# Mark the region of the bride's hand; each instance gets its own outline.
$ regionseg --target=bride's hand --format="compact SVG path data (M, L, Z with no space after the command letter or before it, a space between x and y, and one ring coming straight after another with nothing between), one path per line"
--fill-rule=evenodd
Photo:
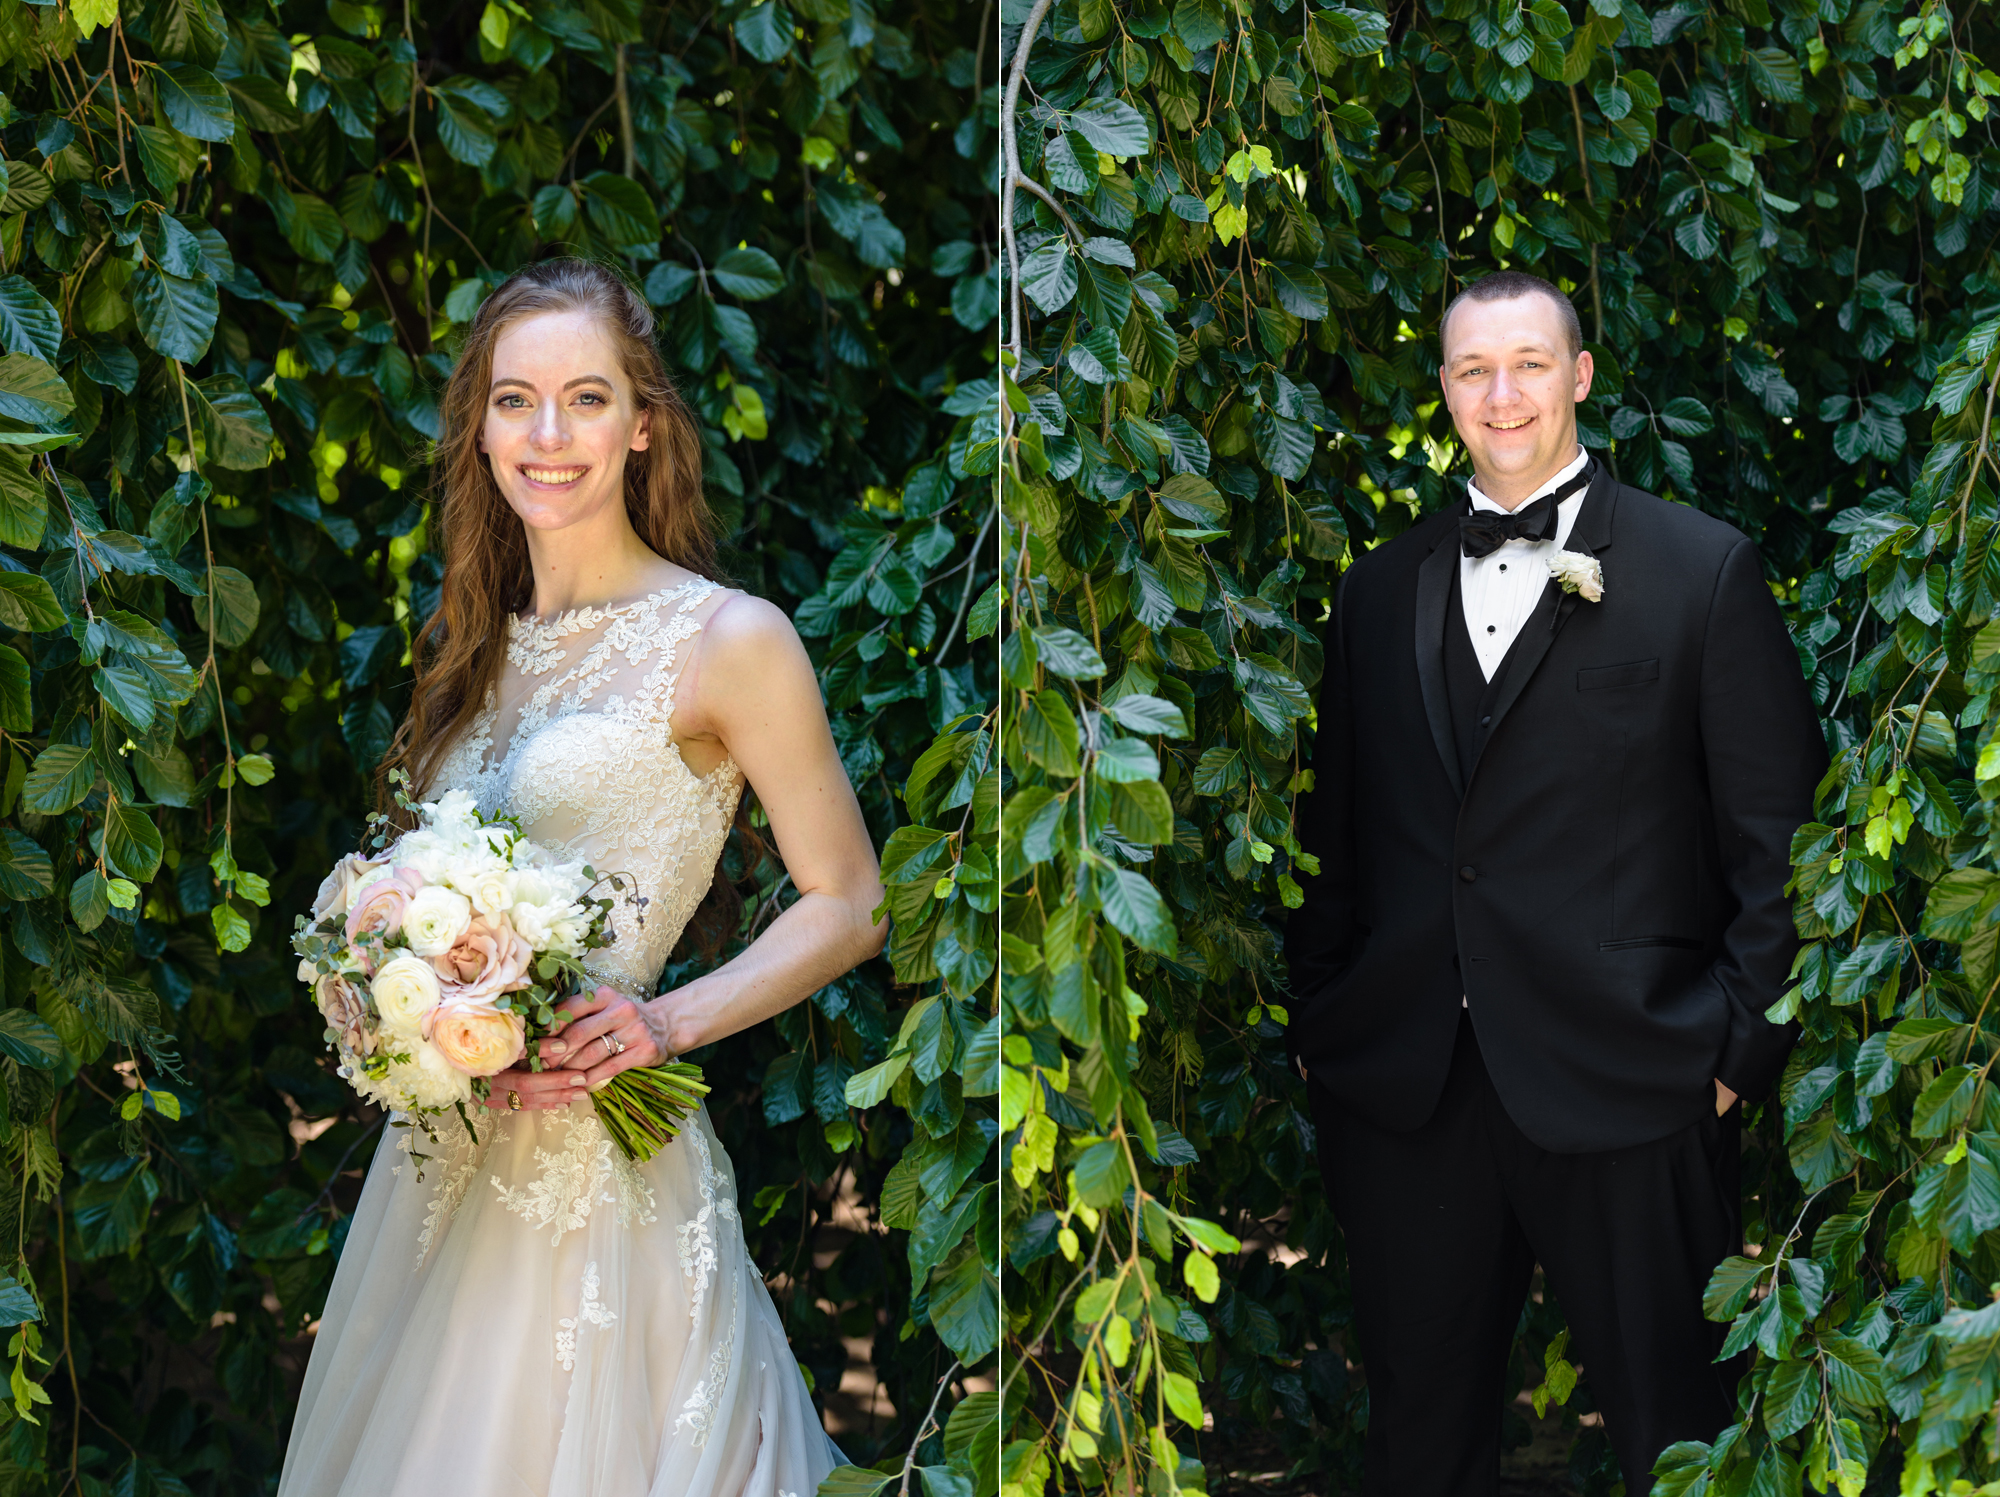
M556 1110L565 1108L627 1067L657 1064L662 1057L635 1001L607 986L599 986L592 995L569 998L556 1011L565 1024L558 1034L540 1042L544 1070L508 1069L491 1077L485 1105L492 1110ZM625 1048L605 1043L603 1036L608 1035ZM518 1109L510 1100L510 1094L519 1098Z
M608 986L599 986L592 995L569 998L557 1011L569 1021L559 1035L540 1042L544 1062L560 1067L570 1077L581 1073L592 1091L624 1069L660 1064L664 1058L636 1000Z

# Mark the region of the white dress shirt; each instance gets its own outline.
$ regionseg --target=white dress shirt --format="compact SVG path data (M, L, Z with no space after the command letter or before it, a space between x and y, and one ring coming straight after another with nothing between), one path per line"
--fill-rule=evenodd
M1460 586L1463 618L1485 679L1490 681L1542 596L1550 577L1547 561L1566 544L1585 496L1581 489L1557 505L1558 527L1554 541L1509 540L1485 557L1473 558L1460 554ZM1516 510L1559 488L1582 470L1588 459L1580 446L1574 459L1531 494ZM1469 482L1468 491L1473 511L1510 513Z

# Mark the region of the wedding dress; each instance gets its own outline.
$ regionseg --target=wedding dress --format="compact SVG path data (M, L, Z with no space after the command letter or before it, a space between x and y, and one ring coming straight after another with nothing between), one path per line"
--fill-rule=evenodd
M293 1497L809 1497L842 1456L821 1427L776 1311L743 1238L732 1170L704 1109L651 1162L635 1167L615 1147L586 1099L560 1111L478 1112L476 1145L454 1117L441 1120L438 1141L399 1127L377 1149L341 1255L307 1371L278 1493ZM599 873L628 872L638 885L613 908L616 943L591 953L592 972L625 992L646 995L712 878L743 782L732 760L697 778L669 736L674 692L695 635L727 595L698 579L629 604L512 623L500 686L440 767L432 793L463 787L485 812L517 815L528 837L582 855Z

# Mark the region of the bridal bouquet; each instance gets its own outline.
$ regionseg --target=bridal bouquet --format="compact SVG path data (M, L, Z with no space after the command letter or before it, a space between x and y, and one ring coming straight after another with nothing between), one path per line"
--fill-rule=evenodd
M512 818L482 818L470 794L455 789L434 802L413 803L398 788L397 800L421 822L391 843L385 826L372 839L377 856L348 855L321 884L310 916L298 916L292 945L301 958L298 972L327 1022L326 1040L339 1056L338 1074L364 1099L409 1116L435 1138L430 1120L452 1111L471 1129L466 1104L488 1095L489 1078L527 1058L530 1071L543 1069L537 1042L559 1028L557 1004L596 985L581 965L585 951L610 944L610 900L599 886L623 887L624 875L601 876L579 861L566 861L526 837ZM642 1163L672 1139L708 1089L694 1064L673 1062L624 1070L591 1096L601 1122L628 1158Z

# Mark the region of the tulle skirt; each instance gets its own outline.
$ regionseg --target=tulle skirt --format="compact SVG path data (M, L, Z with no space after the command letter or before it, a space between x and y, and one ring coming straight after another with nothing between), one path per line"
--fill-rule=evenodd
M767 1290L744 1245L731 1168L703 1110L647 1165L631 1166L603 1132L587 1100L564 1111L484 1114L476 1147L454 1116L434 1144L416 1130L396 1128L377 1150L347 1237L307 1370L278 1497L435 1497L442 1491L520 1497L809 1497L842 1456L821 1426Z

